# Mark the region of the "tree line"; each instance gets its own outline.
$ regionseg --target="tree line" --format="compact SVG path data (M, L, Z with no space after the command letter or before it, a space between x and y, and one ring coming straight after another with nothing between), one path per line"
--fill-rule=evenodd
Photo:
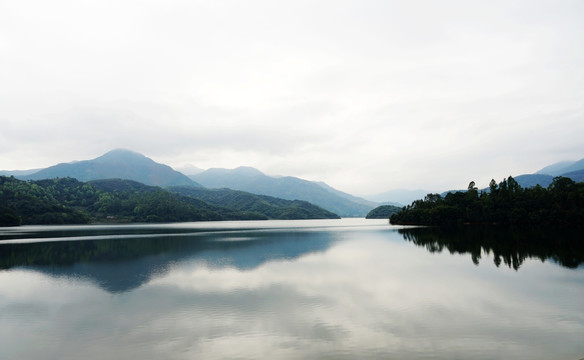
M556 177L548 187L544 188L539 185L528 188L523 188L510 176L497 184L494 179L489 183L489 188L481 191L477 189L474 182L469 183L467 191L450 192L443 196L439 194L429 194L423 199L417 200L390 217L390 224L409 225L433 225L482 224L543 225L567 225L584 226L584 183L577 183L567 177Z

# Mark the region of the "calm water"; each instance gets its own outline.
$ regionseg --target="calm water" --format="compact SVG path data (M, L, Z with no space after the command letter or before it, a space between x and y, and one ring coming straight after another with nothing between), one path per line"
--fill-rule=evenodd
M339 220L197 223L147 226L80 226L0 228L0 358L5 359L434 359L580 359L584 357L584 244L580 232L497 230L487 228L457 231L394 228L382 220L344 219Z

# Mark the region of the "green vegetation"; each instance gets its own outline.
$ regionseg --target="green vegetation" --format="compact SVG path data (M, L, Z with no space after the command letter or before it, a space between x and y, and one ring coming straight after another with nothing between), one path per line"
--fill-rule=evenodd
M569 178L561 177L556 177L546 189L539 186L524 189L510 176L498 184L492 179L488 190L479 192L475 186L475 182L470 183L467 192L450 192L443 197L438 194L429 194L422 200L417 200L390 217L390 222L394 224L411 225L453 225L469 223L474 224L483 224L550 225L567 225L584 226L584 183L576 183Z
M287 200L269 196L252 194L247 192L239 191L228 189L207 189L191 187L172 187L167 190L186 196L198 199L210 204L218 206L228 206L233 209L240 211L259 213L264 214L270 218L275 219L316 219L339 218L339 216L331 212L305 201L297 200Z
M382 205L370 211L366 216L367 219L387 219L392 215L399 212L401 209L400 207L389 205Z
M261 208L243 208L236 203L225 201L217 205L189 196L167 191L155 186L149 186L130 180L113 179L82 182L72 178L62 178L32 181L24 181L9 177L0 176L0 226L11 226L35 224L79 224L95 222L170 222L193 221L237 220L292 219L319 218L333 218L338 217L309 203L291 202L279 204L279 212L272 211L263 213Z
M24 224L75 224L86 223L90 220L87 215L66 204L59 201L57 197L65 198L65 194L64 187L70 188L64 184L50 188L45 188L43 184L31 183L15 179L1 176L0 179L0 202L2 205L0 208L0 226L12 226Z

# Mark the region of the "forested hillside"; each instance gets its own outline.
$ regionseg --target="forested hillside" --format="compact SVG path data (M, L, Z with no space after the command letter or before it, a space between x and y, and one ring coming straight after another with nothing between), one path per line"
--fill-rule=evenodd
M149 186L130 180L113 179L82 182L72 178L63 178L32 181L24 181L9 177L0 176L0 226L14 226L24 224L79 224L95 222L168 222L189 221L277 219L336 218L335 214L315 210L322 210L311 204L301 206L289 203L279 205L279 212L262 213L260 209L245 209L234 203L224 202L220 205L215 205L193 197L167 191L155 186ZM304 207L305 211L300 211Z
M390 220L392 224L444 225L452 225L466 223L530 224L547 224L584 226L584 183L577 183L566 177L556 177L550 185L546 188L539 186L523 189L514 178L509 177L498 184L492 179L488 191L479 192L471 181L467 191L449 193L442 197L438 194L429 194L422 200L417 200L398 213L391 216Z
M81 195L86 190L90 190L90 188L83 189L78 181L71 179L67 182L54 182L54 184L26 182L10 177L0 176L0 226L14 226L24 224L75 224L86 223L90 220L87 214L61 202L57 198L67 197L71 200L73 193L79 194L89 201L93 201L94 197L87 192L86 196ZM68 188L66 196L63 188ZM72 190L70 195L68 189ZM50 185L46 187L42 185Z
M264 195L258 195L246 192L227 189L208 189L189 187L170 187L169 191L198 199L217 206L228 206L239 211L258 212L275 219L314 219L339 218L338 215L305 201L297 200L287 200Z

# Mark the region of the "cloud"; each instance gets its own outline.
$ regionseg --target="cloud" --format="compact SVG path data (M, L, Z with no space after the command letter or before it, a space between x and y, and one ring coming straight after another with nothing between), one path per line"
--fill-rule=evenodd
M261 1L192 2L178 1L79 2L66 0L53 2L26 1L3 4L0 13L0 114L2 149L0 168L29 168L47 166L59 162L96 157L114 147L128 147L176 167L188 163L201 167L251 165L269 173L278 173L325 181L342 190L360 193L400 187L419 187L444 190L468 182L472 176L479 183L502 174L532 172L555 161L582 158L584 147L575 134L583 133L584 49L573 45L584 42L583 5L577 1L554 3L529 1L477 3L461 1L434 2L368 1L277 2Z

